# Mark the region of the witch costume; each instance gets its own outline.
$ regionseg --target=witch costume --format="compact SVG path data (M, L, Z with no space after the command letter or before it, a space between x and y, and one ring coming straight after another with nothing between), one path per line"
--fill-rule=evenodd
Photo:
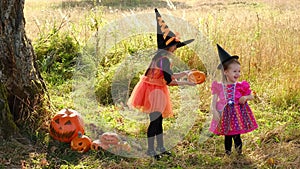
M150 156L158 157L158 155L154 149L154 138L156 137L157 142L157 146L156 150L162 153L167 152L164 146L162 122L163 118L173 117L172 105L170 99L169 91L167 86L170 82L174 80L173 75L171 68L171 63L169 57L171 53L167 51L168 48L176 45L177 48L184 46L189 43L190 43L195 39L191 39L187 41L181 42L176 34L171 31L165 23L157 9L155 9L157 24L157 45L158 49L149 66L144 75L140 77L139 81L134 88L127 103L129 107L132 107L140 110L141 112L149 114L150 118L150 124L148 128L147 134L148 142L148 147L147 154Z
M217 98L216 108L220 115L220 121L212 120L210 127L210 131L218 135L230 135L243 134L255 130L258 126L255 119L254 115L248 104L249 103L241 104L239 103L239 99L243 96L251 95L251 91L249 83L247 81L237 82L233 84L225 84L220 82L214 81L211 87L212 95L217 95L218 99ZM232 59L238 59L238 56L232 56L227 53L223 48L218 45L217 44L219 56L222 63L218 67L218 69L222 69L222 64Z
M219 121L214 118L212 119L209 130L217 135L224 135L225 137L224 143L226 155L230 155L232 146L232 140L234 140L236 150L238 154L242 154L242 140L240 136L242 134L250 132L258 128L254 115L247 102L244 104L239 104L239 99L243 96L247 96L251 94L250 84L246 81L238 82L231 84L221 82L213 81L211 88L212 94L214 97L214 102L212 104L219 115ZM224 74L223 64L232 59L239 59L237 55L232 56L229 54L221 47L217 44L219 56L221 62L217 68L223 72L223 76ZM227 78L223 77L223 81Z

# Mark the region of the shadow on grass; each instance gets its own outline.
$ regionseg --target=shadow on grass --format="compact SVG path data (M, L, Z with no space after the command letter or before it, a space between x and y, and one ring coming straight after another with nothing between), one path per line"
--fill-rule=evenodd
M170 8L170 5L164 0L150 0L152 1L146 0L83 0L79 1L73 0L63 0L62 3L57 6L55 6L55 8L59 8L66 9L79 7L80 8L92 8L96 6L102 6L111 8L116 9L125 10L135 8L143 9L154 8ZM183 2L178 2L174 1L172 5L173 5L177 8L185 8L190 7Z
M232 155L229 157L225 157L223 160L223 165L227 167L228 168L233 168L231 169L238 168L257 168L256 164L253 162L251 158L250 158L246 155L240 155L234 154L236 155Z
M51 139L50 138L47 148L47 156L46 158L49 164L50 164L49 167L51 167L56 168L61 166L62 165L68 165L66 166L74 165L74 166L78 165L81 159L84 154L83 153L79 153L75 151L71 150L70 145L69 143L64 143Z
M60 168L64 166L72 167L81 166L85 166L85 165L93 168L93 166L97 167L101 167L103 165L108 165L109 168L111 164L112 165L117 164L122 161L132 162L133 158L127 158L123 156L116 155L107 151L103 150L88 150L90 151L84 153L80 153L71 149L69 143L64 143L54 140L50 139L49 142L48 146L46 159L49 164L47 167L52 168Z

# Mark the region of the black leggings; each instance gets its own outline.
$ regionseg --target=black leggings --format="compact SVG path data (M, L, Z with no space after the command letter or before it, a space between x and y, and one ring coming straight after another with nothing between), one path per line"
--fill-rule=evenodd
M225 149L226 153L230 153L231 152L232 144L232 139L234 140L235 148L239 154L240 152L241 154L242 148L242 141L240 135L240 134L236 135L225 135L225 139L224 143L225 145Z
M163 122L162 114L159 112L153 112L149 114L150 119L150 123L147 131L148 143L148 150L149 152L153 152L154 150L154 141L156 137L157 145L157 149L158 147L161 151L164 147L163 133L162 120Z
M159 112L153 112L149 114L150 118L150 124L148 128L147 135L148 139L149 137L153 137L155 136L163 133L162 120L163 122L162 114Z

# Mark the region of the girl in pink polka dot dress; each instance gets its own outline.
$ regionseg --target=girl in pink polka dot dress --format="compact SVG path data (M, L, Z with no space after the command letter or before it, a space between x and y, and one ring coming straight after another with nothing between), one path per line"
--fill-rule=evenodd
M212 108L213 118L210 127L210 131L218 135L224 135L225 137L224 146L225 144L225 152L227 155L231 155L232 141L233 139L235 146L235 148L238 154L242 154L242 141L240 135L254 130L258 127L254 115L246 101L248 101L254 98L251 94L250 84L246 81L238 82L238 78L240 77L240 64L238 60L239 56L231 56L223 49L217 44L221 64L217 67L222 71L223 77L223 81L221 82L214 81L212 84L211 89L213 95Z

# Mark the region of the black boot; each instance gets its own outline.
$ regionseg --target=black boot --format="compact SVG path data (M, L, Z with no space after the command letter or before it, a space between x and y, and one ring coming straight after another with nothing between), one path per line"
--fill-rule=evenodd
M149 156L154 157L154 159L158 160L162 157L160 155L155 152L154 147L154 137L149 137L147 138L148 142L148 149L146 154Z
M154 150L147 150L147 155L154 158L156 160L158 160L162 158L161 155L157 154Z
M235 148L238 155L242 155L242 145L238 146L235 147Z
M231 155L231 151L227 150L225 150L225 154L226 156L230 156Z
M157 146L156 150L160 152L164 155L166 155L170 156L171 154L171 152L166 150L165 146L164 148L163 134L158 134L160 135L156 135L157 142Z
M162 155L166 155L170 156L173 154L169 151L168 151L163 147L157 147L156 150L160 152L161 152Z

